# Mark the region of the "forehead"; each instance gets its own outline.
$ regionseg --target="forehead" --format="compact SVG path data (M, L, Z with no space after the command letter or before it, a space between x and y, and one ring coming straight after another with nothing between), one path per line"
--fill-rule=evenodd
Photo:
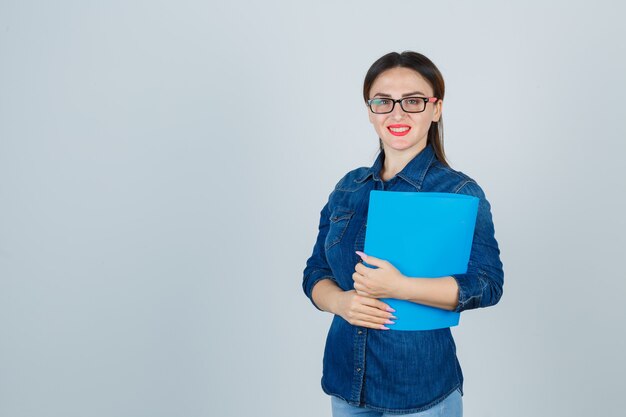
M428 82L416 71L410 68L398 67L383 71L374 81L370 89L370 97L378 93L382 93L389 94L395 97L407 93L418 91L422 92L428 96L432 96L433 92L432 88Z

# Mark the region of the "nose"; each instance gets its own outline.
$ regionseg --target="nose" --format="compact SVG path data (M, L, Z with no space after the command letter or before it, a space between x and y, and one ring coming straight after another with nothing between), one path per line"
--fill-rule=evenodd
M405 117L406 113L402 108L399 103L395 103L394 109L393 110L391 114L391 117L396 120L400 120Z

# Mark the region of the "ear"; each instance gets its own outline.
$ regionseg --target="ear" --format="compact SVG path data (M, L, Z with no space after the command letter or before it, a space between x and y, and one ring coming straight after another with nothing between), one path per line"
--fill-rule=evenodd
M435 103L432 121L434 122L438 122L441 117L442 111L443 101L441 100L437 100L437 102Z

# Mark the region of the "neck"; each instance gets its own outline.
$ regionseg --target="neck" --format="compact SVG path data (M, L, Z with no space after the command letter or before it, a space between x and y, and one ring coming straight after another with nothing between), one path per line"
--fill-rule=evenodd
M417 155L426 147L426 142L416 145L415 147L403 150L398 150L387 147L383 142L383 148L385 155L383 167L380 174L381 178L386 181L394 177L398 173Z

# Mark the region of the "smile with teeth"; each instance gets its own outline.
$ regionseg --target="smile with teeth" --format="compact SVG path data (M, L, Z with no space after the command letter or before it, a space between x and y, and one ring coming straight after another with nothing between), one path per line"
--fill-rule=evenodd
M395 136L403 136L407 134L411 128L410 126L406 125L391 125L387 127L391 134Z

